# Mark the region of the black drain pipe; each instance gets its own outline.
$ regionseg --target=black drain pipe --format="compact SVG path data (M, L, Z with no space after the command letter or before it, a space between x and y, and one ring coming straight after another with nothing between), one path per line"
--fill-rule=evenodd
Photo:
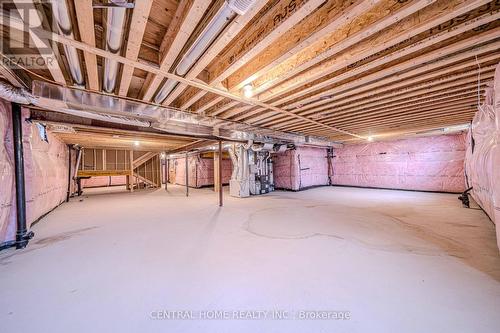
M67 191L66 202L69 202L71 194L71 181L72 177L71 164L71 153L72 147L71 145L67 145L68 147L68 182Z
M13 137L15 172L16 198L17 229L16 234L16 249L21 249L26 247L30 239L34 236L34 232L27 232L26 211L25 184L23 147L22 138L22 113L21 106L16 103L11 103L12 109Z

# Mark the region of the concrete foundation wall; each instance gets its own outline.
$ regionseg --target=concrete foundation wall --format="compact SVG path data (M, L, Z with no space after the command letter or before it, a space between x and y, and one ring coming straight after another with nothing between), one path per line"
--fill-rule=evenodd
M55 207L65 200L68 186L68 147L54 135L48 132L48 143L40 138L36 125L23 121L23 137L25 172L27 221L28 227L41 216ZM15 240L16 224L16 214L14 168L11 110L10 102L0 100L0 136L2 140L0 147L0 243ZM29 117L29 111L23 109L23 119Z
M461 192L465 190L464 164L465 152L465 134L455 134L415 138L391 141L383 141L364 144L346 145L342 148L334 150L332 184L353 186L432 191L453 192Z

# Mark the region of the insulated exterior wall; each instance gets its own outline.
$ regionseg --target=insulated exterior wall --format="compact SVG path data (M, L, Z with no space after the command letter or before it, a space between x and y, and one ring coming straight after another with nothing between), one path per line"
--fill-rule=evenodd
M189 178L188 183L190 187L197 187L210 186L214 185L214 162L213 158L204 158L197 154L188 156L188 176ZM185 185L185 157L180 157L178 158L173 158L169 159L169 182L174 184ZM230 159L222 159L222 180L223 184L228 184L231 176L232 166Z
M452 192L461 192L465 190L464 166L465 150L465 134L461 134L432 136L388 141L374 142L363 144L346 145L342 148L334 149L332 184L354 186L395 189Z
M40 138L36 125L23 121L23 138L26 196L27 221L28 227L41 216L48 212L66 199L68 180L68 147L53 134L47 133L48 143ZM3 139L0 149L0 243L15 240L16 224L16 214L13 147L11 112L11 103L0 99L0 135ZM23 109L23 119L29 118L29 111Z
M327 149L323 148L305 147L298 147L295 149L288 150L282 153L273 154L272 158L273 162L273 170L274 174L275 188L280 189L294 190L295 191L315 186L329 185L328 174L328 170Z
M466 161L467 186L473 188L470 192L475 201L482 207L496 225L497 243L500 249L500 136L500 63L496 68L493 85L487 88L485 101L478 110L473 119L471 129L468 134Z

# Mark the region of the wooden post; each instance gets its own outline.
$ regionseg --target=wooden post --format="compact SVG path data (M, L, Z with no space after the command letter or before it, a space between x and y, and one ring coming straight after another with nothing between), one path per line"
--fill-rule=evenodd
M222 176L222 142L223 141L219 140L218 151L218 179L219 199L219 206L222 207L223 205L223 195Z
M133 159L133 150L131 150L129 151L130 169L130 177L132 181L130 185L130 192L133 192L134 190L133 180L134 176Z
M217 194L218 193L220 189L219 178L219 171L220 167L219 160L219 152L217 151L218 152L214 152L213 160L214 166L214 190Z

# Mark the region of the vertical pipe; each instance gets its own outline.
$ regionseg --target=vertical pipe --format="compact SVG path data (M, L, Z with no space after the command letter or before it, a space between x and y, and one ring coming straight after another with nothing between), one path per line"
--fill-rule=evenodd
M328 185L332 186L332 179L333 173L332 166L333 148L331 147L330 146L327 150L327 155L328 173Z
M189 193L188 180L189 180L188 175L188 152L186 152L185 157L185 174L186 192L186 197L190 196L189 195Z
M222 207L223 205L223 190L222 183L223 185L222 178L222 142L223 141L219 140L218 151L218 165L219 163L218 171L219 191L219 207Z
M165 191L168 191L167 186L168 182L168 178L170 174L169 167L170 160L167 157L165 160L165 170L166 168L165 175Z
M71 164L71 145L68 145L68 180L67 193L66 202L69 202L71 189L71 181L72 175Z
M16 240L16 248L21 249L26 247L30 238L33 236L33 232L27 233L26 210L25 185L24 166L23 146L22 139L22 113L21 106L16 103L12 103L13 140L14 150L15 172L16 204L17 223Z

